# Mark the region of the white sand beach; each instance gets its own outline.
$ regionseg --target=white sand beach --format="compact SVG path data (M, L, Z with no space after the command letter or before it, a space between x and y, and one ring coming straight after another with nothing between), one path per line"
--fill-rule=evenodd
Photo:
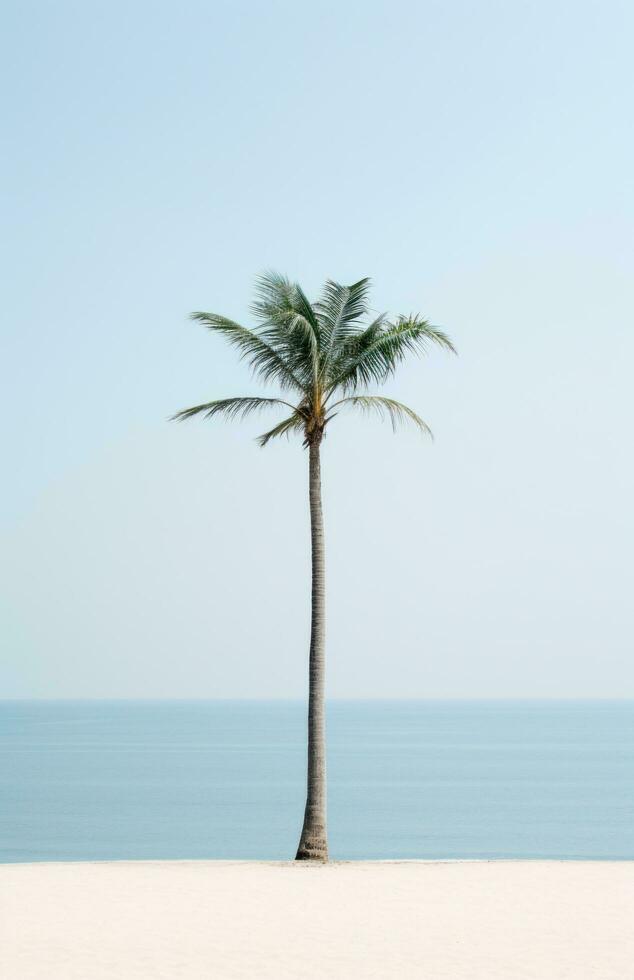
M264 978L298 980L376 978L447 980L585 980L624 980L634 974L634 862L359 862L314 866L278 863L202 861L0 865L0 974L4 980L227 980Z

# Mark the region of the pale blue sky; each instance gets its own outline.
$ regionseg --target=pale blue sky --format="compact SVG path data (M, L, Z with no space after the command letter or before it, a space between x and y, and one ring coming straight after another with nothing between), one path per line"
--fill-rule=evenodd
M410 366L385 390L418 408L436 432L433 446L368 421L338 421L325 446L324 470L329 572L329 691L332 696L634 696L632 562L634 521L632 284L634 9L629 2L67 3L7 3L1 44L3 168L2 487L3 580L0 697L299 696L305 692L308 615L308 544L305 455L294 442L261 452L251 439L263 426L167 425L170 412L203 399L255 390L246 370L220 342L186 320L189 310L207 308L246 319L254 275L270 266L300 279L312 294L324 278L375 278L375 309L423 313L446 328L461 351L459 360L438 354Z

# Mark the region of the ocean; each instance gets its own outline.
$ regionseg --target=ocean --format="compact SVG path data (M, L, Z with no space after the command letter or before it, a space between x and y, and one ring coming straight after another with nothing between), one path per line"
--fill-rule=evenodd
M336 859L544 859L634 859L634 701L333 701L328 705L329 829L331 856ZM305 787L305 704L291 701L131 701L37 702L0 702L0 862L73 861L137 859L292 859L302 822Z

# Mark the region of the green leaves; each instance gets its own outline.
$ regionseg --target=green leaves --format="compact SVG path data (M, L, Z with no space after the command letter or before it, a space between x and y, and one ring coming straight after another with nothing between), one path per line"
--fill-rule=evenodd
M207 328L223 335L229 343L240 351L241 357L248 361L254 374L263 381L276 381L283 390L293 389L304 393L304 388L300 380L296 377L288 360L283 357L281 353L254 332L231 320L217 314L202 312L195 312L190 315L190 319L203 323Z
M210 402L179 411L169 419L173 421L183 421L200 414L206 419L210 419L217 415L223 415L230 419L239 418L243 419L256 412L277 404L284 405L293 408L289 403L277 398L247 397L235 397Z
M367 300L370 284L370 278L365 278L350 286L344 286L331 280L326 282L319 300L314 306L321 325L320 337L321 345L322 374L324 373L338 347L354 332L354 327L367 312Z
M252 307L252 311L260 322L259 336L276 351L293 375L297 377L305 393L314 389L319 363L320 325L316 312L299 285L274 272L266 272L256 279L256 300Z
M408 317L400 316L394 324L387 323L380 317L365 331L353 339L351 343L345 344L336 366L335 376L330 378L329 391L335 391L339 386L348 392L373 383L383 383L394 374L398 366L409 353L421 355L427 352L431 344L435 344L455 353L455 349L446 334L415 314Z
M295 412L272 429L257 438L257 442L262 447L266 446L269 441L283 435L289 436L293 432L304 432L306 424L306 419L296 412Z
M347 286L328 279L318 300L312 305L298 284L275 272L266 272L258 278L252 311L256 320L256 328L250 329L218 314L202 312L193 313L192 318L226 339L249 364L256 378L294 395L295 405L280 398L235 398L213 401L178 412L173 418L180 421L200 414L209 420L219 414L229 418L244 418L264 407L280 404L292 409L292 414L258 439L260 445L266 445L272 438L302 430L306 439L323 430L337 413L334 408L345 405L388 417L394 428L403 421L413 422L421 431L430 434L428 426L413 410L392 399L363 393L370 384L384 384L408 355L424 355L433 345L455 353L454 347L445 333L418 315L400 316L392 321L383 313L364 328L362 321L367 314L370 280L365 278ZM347 396L332 403L337 395Z
M426 422L413 410L402 403L386 397L366 395L362 396L354 396L343 399L332 405L331 412L337 407L347 405L357 408L367 413L375 412L382 418L388 417L391 423L393 431L396 432L399 424L406 422L412 422L423 434L427 435L433 439L433 434Z

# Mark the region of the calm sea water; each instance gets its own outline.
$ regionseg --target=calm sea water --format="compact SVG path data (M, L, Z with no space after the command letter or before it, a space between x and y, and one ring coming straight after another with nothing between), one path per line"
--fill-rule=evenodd
M329 820L333 858L634 858L634 702L332 702L329 707ZM0 862L65 860L215 858L287 859L294 855L304 803L304 704L291 702L10 702L0 703Z

